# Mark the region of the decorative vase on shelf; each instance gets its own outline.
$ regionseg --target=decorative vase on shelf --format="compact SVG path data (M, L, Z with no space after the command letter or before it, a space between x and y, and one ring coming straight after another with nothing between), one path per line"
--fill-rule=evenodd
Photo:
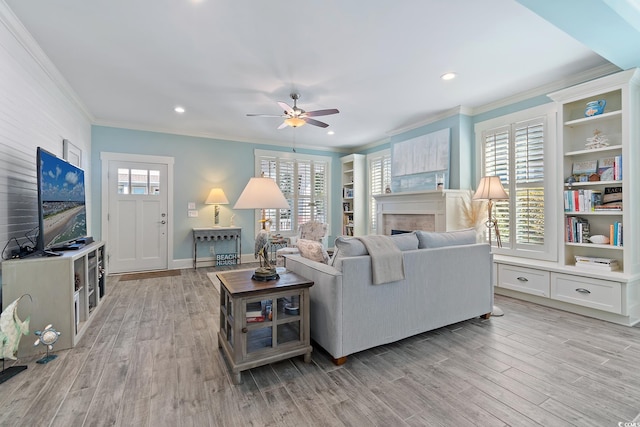
M606 105L606 100L602 99L604 100L600 100L588 102L585 111L585 117L589 117L597 115L602 114Z

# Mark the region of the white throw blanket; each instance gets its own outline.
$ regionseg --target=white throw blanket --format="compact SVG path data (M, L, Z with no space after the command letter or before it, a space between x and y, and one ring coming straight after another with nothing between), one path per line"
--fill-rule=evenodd
M404 279L404 269L402 252L389 236L379 235L370 235L366 236L357 237L364 245L367 249L371 258L373 284L380 284L392 282Z

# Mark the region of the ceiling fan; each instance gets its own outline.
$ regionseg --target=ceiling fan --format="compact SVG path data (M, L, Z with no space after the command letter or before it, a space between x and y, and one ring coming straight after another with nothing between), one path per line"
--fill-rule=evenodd
M297 101L300 97L300 94L296 93L291 93L290 96L294 102L292 107L283 102L278 102L278 105L284 110L284 114L280 115L256 114L247 114L247 116L272 117L283 117L284 119L283 123L277 129L282 129L288 126L296 128L302 126L306 123L324 128L328 127L328 124L311 118L312 117L330 115L339 113L339 109L329 109L310 111L308 112L298 107L297 106Z

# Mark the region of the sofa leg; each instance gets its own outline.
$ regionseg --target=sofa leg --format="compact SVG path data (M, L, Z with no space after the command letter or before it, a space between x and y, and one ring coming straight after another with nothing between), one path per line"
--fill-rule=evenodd
M480 316L483 319L488 319L490 318L492 313L490 312L485 314L484 314Z
M332 358L333 363L337 366L339 366L345 364L347 360L347 356L342 356L344 357L336 358Z

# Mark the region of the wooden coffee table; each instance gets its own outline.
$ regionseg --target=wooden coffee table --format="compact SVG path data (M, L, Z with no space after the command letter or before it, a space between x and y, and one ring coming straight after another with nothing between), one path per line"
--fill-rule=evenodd
M254 270L240 270L217 273L220 283L220 329L218 335L218 344L223 350L231 366L233 384L241 384L241 371L300 355L304 355L305 363L311 362L312 347L310 343L309 320L309 289L314 282L284 269L278 269L280 278L276 280L261 282L250 279Z

